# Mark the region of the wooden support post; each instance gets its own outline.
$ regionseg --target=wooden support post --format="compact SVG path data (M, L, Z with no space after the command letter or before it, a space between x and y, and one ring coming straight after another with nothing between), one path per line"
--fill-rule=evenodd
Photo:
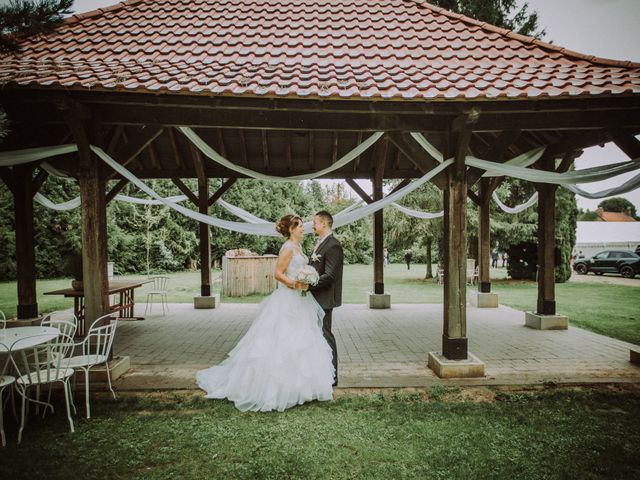
M479 217L478 226L478 264L479 268L478 291L482 293L491 293L490 270L490 256L491 252L490 235L490 201L491 197L490 178L481 178L479 188L479 196L480 202L478 206Z
M466 327L466 259L467 255L466 236L467 212L467 182L465 160L468 145L471 135L471 129L466 129L459 133L455 142L449 137L446 147L445 158L449 157L453 145L455 145L455 162L448 170L447 188L444 193L445 233L444 323L443 342L443 356L449 360L456 360L467 359L468 353L468 345Z
M17 284L18 296L17 315L18 319L30 319L38 316L38 310L36 290L35 234L34 229L33 197L36 193L32 178L33 167L27 165L14 166L13 177L14 191L16 255L17 265Z
M384 246L383 229L383 210L379 209L374 214L374 294L384 294L384 265L383 250ZM375 175L373 181L373 200L374 202L382 199L383 195L382 185L383 181L385 162L388 144L388 140L384 139L378 145L376 151L376 166Z
M67 117L67 122L78 146L79 160L78 176L80 185L82 237L83 283L85 306L85 324L87 328L99 317L109 312L108 291L107 262L106 194L106 176L102 174L101 161L91 152L89 138L83 124L86 118L82 120L72 111Z
M201 268L201 296L211 296L211 261L210 238L210 229L208 224L199 222L199 236ZM209 202L208 179L205 178L203 182L199 179L198 187L199 213L208 214Z
M201 296L206 297L211 296L211 262L210 239L210 229L208 224L201 222L199 224L199 244L201 268ZM209 181L206 175L204 163L199 151L195 146L191 145L191 149L194 165L198 179L198 204L199 212L208 216L209 204Z
M537 189L539 194L538 207L538 286L537 313L544 315L556 315L555 290L555 194L557 186L548 184L538 184Z

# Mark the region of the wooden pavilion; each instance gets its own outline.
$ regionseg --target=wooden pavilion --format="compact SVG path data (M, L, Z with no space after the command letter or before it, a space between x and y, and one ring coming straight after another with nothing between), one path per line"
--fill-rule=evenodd
M345 179L368 202L383 198L382 179L403 179L403 185L431 170L438 162L417 144L410 132L420 132L455 164L432 180L443 192L445 211L445 267L442 354L446 360L468 359L466 318L467 196L479 206L480 293L489 293L489 200L502 178L481 178L482 172L464 165L467 154L499 163L538 146L547 146L535 169L565 172L583 148L614 141L633 160L640 156L640 65L580 54L413 0L329 0L132 0L70 18L53 35L24 41L20 54L0 56L0 103L13 122L2 151L75 142L80 151L48 160L54 167L80 180L86 316L90 321L108 310L107 291L106 206L127 182L104 165L88 147L97 144L141 179L170 178L203 214L241 175L206 159L175 127L190 126L213 148L238 165L271 175L290 176L325 169L375 131L386 132L383 138L351 164L332 173L330 177ZM35 163L0 169L0 176L13 193L15 199L19 318L37 317L32 198L48 174ZM539 260L537 315L554 315L555 185L539 184ZM201 295L211 295L210 227L200 223ZM382 227L383 212L374 213L375 294L384 294ZM370 179L374 185L372 199L358 188L353 179ZM183 178L198 178L198 195L185 188ZM216 192L209 190L213 178L227 179Z

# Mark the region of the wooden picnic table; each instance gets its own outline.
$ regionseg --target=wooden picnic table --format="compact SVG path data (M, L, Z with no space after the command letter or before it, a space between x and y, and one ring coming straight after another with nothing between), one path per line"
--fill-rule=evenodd
M108 292L109 298L115 294L119 294L119 299L117 303L110 304L109 308L112 313L119 312L119 318L129 318L141 320L145 317L136 317L134 313L135 301L135 289L150 281L148 280L143 280L139 281L109 281ZM86 330L84 311L84 291L71 288L58 290L44 293L46 295L61 295L74 298L74 313L78 321L78 327L76 332L76 336L85 336Z

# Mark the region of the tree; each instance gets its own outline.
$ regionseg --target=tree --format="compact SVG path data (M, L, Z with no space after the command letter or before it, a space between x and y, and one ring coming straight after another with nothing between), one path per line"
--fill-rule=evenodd
M607 199L606 199L599 203L598 207L607 212L615 212L628 213L632 217L637 220L638 220L636 207L628 200L622 197L612 197Z
M410 248L414 254L414 259L419 262L424 261L426 265L425 279L433 278L432 266L433 260L433 246L436 245L439 259L440 246L443 235L443 224L442 219L421 219L409 216L393 208L386 208L384 217L386 246L389 250L391 259L397 261L402 261L402 252ZM442 194L433 184L427 183L401 200L401 204L405 207L420 211L434 213L442 210ZM395 186L398 182L390 182L390 186Z
M529 7L527 1L518 8L519 1L515 0L430 0L430 3L454 12L459 13L496 26L517 32L519 34L541 38L545 35L545 31L539 29L537 11L529 12Z
M25 38L41 35L52 32L63 20L64 16L72 14L73 0L41 0L37 1L19 0L11 0L9 4L0 6L0 53L17 53L20 49L19 42ZM9 121L4 111L0 110L0 140L9 134Z
M8 5L0 6L0 52L8 52L13 53L20 50L19 42L25 38L46 34L51 32L62 22L64 17L72 13L73 0L40 0L36 1L22 0L11 0Z

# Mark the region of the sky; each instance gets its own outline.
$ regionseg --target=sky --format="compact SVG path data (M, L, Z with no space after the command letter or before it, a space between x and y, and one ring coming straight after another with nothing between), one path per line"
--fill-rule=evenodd
M542 39L578 52L611 59L640 61L640 0L526 0L531 10L536 10L539 15L539 24L546 29L546 36ZM607 144L604 148L596 147L585 150L584 154L576 161L576 168L580 169L598 165L627 161L628 157L613 144ZM586 191L596 191L618 185L635 175L630 173L606 181L580 185ZM116 3L114 0L75 0L74 7L76 14ZM577 196L579 208L594 210L601 200L590 200ZM640 212L640 189L621 196L629 199ZM370 182L364 181L360 184L370 193ZM522 5L525 0L518 0Z

